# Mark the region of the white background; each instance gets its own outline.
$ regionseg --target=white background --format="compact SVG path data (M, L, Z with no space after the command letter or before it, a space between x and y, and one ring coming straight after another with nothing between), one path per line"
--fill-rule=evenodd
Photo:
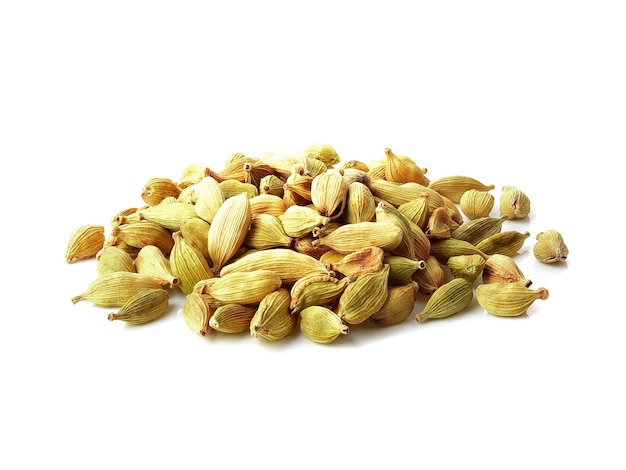
M2 231L3 312L0 327L0 467L5 468L339 468L572 468L623 469L625 429L623 257L623 170L626 93L624 11L618 1L330 2L142 2L3 1L0 7L0 151L4 191ZM512 184L527 192L533 204L530 218L505 227L532 233L518 260L533 286L549 288L550 299L536 302L525 316L513 319L494 318L476 305L452 318L417 325L414 319L388 329L359 329L327 346L312 343L299 333L274 344L245 335L200 337L189 330L177 312L183 299L175 297L167 317L138 329L105 319L110 310L71 301L96 275L94 262L64 263L65 244L74 228L91 222L106 225L119 210L141 204L141 188L154 175L177 179L187 163L202 162L216 168L231 153L287 152L317 141L331 143L343 159L381 159L385 146L414 158L432 179L462 173L497 186ZM562 232L571 254L565 266L540 266L531 254L535 234L550 227Z

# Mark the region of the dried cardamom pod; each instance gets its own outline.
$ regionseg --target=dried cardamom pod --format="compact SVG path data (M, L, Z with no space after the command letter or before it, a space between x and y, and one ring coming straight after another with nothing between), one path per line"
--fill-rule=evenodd
M414 258L419 260L427 258L430 254L431 246L430 240L424 232L418 225L414 223L410 223L411 230L413 235L414 253Z
M411 281L413 274L418 270L425 269L427 263L423 260L417 260L389 253L384 253L383 263L389 265L390 269L388 281L390 285L403 285Z
M451 231L455 230L461 225L465 223L465 221L462 213L455 203L452 200L445 196L441 195L448 213L452 222L451 221L450 226Z
M289 308L291 299L289 291L285 288L281 288L267 295L261 300L255 313L250 322L250 336L263 338L270 341L275 341L283 338L290 334L295 328L298 322L298 317L290 313Z
M226 200L239 195L245 193L249 199L258 195L259 194L258 189L256 186L250 183L246 183L232 179L228 179L218 183Z
M322 344L329 344L335 341L340 335L349 333L349 326L345 324L337 314L328 308L321 306L309 306L300 312L300 329L303 334L312 341Z
M411 221L417 225L423 230L426 230L430 215L428 200L430 193L424 191L421 195L398 206L399 213L401 213Z
M160 177L155 177L149 179L143 188L141 193L141 197L145 203L151 206L159 204L164 198L171 197L177 198L180 194L181 190L174 181L168 178Z
M460 199L459 204L461 211L471 220L489 216L495 204L495 199L494 195L487 191L482 191L475 189L469 189L463 193Z
M385 148L386 159L385 176L385 180L402 183L414 182L425 186L429 185L430 181L426 176L426 170L419 167L410 157L403 155L395 155L390 148Z
M72 263L79 260L85 259L94 258L100 250L104 247L105 239L105 230L103 226L90 224L91 225L84 225L74 230L69 239L66 249L65 258L67 263Z
M380 309L386 300L388 293L388 280L390 268L389 265L384 265L380 271L373 273L367 273L360 276L354 281L348 284L345 288L343 293L339 299L339 303L337 309L337 313L342 320L349 324L360 324Z
M416 295L419 290L419 286L416 282L412 281L405 285L391 286L388 289L388 295L386 300L382 307L375 313L368 318L369 322L377 326L390 326L404 322L410 316L414 309L415 305Z
M327 275L312 274L303 277L294 283L290 291L291 297L290 310L292 314L297 314L303 309L313 305L324 306L329 308L333 307L351 280L347 277L340 280Z
M519 219L527 217L530 212L530 200L524 192L510 185L503 186L500 198L500 215L505 216L510 219Z
M236 272L249 272L261 269L271 271L279 275L284 285L291 285L305 275L314 273L321 274L328 274L325 266L316 259L308 255L286 248L275 248L271 250L254 251L244 255L240 258L231 262L222 268L220 275L224 277Z
M429 187L441 194L451 199L455 203L459 203L462 196L467 190L474 189L480 191L489 191L494 189L495 185L487 185L474 178L460 175L456 175L452 176L444 177L430 183Z
M143 274L131 272L120 271L101 276L96 279L86 288L82 294L72 297L71 302L75 304L80 301L89 301L98 306L111 307L120 307L132 297L139 292L150 289L158 289L166 286L168 282Z
M193 331L202 336L204 336L212 331L210 324L209 324L213 314L213 310L206 298L206 296L197 292L192 292L187 295L181 311L182 316L186 325Z
M450 238L451 234L451 226L454 224L446 207L435 208L429 217L426 229L424 232L427 237L431 240L444 239Z
M369 172L369 168L367 164L361 161L352 159L354 160L348 160L344 162L340 165L340 169L356 169L365 172Z
M121 306L117 313L110 313L107 319L111 321L118 320L123 321L130 324L139 325L153 321L160 317L166 312L169 305L169 296L168 292L160 288L154 289L147 289L136 293Z
M327 171L315 177L312 182L311 187L311 201L321 215L333 219L341 215L345 207L348 190L348 184L339 171L328 169Z
M304 148L303 152L309 157L313 158L322 162L328 167L340 163L340 158L336 151L331 145L323 143L314 143Z
M374 197L384 200L397 207L412 200L419 198L425 193L429 194L427 200L429 207L429 215L435 208L445 206L445 202L439 193L430 187L411 182L407 183L398 183L379 178L371 178L370 188Z
M316 227L330 223L329 217L323 216L312 206L307 206L293 205L288 207L282 215L278 216L285 233L289 236L294 238L303 237L310 233Z
M497 254L493 254L486 259L482 272L482 281L484 284L497 283L522 283L525 287L529 287L531 285L532 281L526 279L526 278L513 258L507 255Z
M333 251L331 248L317 244L317 239L311 234L294 239L293 248L295 251L309 256L319 260L326 252Z
M478 254L486 258L487 254L481 251L478 247L467 241L454 238L449 238L447 239L431 240L431 246L430 255L434 256L440 263L447 264L448 260L451 256L466 255Z
M257 309L255 306L229 303L221 306L216 309L210 319L209 324L212 329L225 333L234 334L246 332L250 330L250 324Z
M491 217L490 216L473 219L465 223L451 233L451 237L460 240L464 240L473 244L476 245L483 240L491 236L501 232L503 224L507 218L503 216L499 217Z
M458 278L462 278L472 284L474 283L481 274L485 266L486 262L485 258L483 256L475 254L476 255L459 255L448 258L447 265L453 277Z
M354 168L343 168L339 170L348 185L352 184L353 182L357 182L363 184L369 188L370 180L371 180L367 172Z
M346 200L346 207L344 213L344 221L351 224L366 221L373 221L375 217L376 202L369 188L361 182L356 181L349 184Z
M513 316L518 316L524 313L528 310L535 300L546 300L549 295L548 290L542 287L536 290L531 289L527 287L522 283L516 282L510 283L499 283L481 284L476 287L476 297L480 306L493 315L510 317Z
M226 199L217 180L210 176L209 176L202 179L196 186L197 197L195 203L195 211L197 216L209 223L211 223L214 216Z
M293 242L293 238L287 235L280 220L277 216L265 213L262 213L252 218L250 228L247 233L243 244L254 249L258 249L262 250L279 247L291 247Z
M208 235L208 242L207 246L210 258L213 263L212 270L216 275L229 260L230 260L243 244L251 223L251 209L249 199L246 193L240 193L239 195L228 198L220 207L214 217Z
M97 261L96 269L99 276L119 271L136 272L133 258L127 251L115 246L108 246L99 252L96 257Z
M411 277L419 286L419 293L429 296L440 287L447 282L446 275L441 265L434 256L429 256L423 260L425 268L416 270Z
M172 235L175 243L171 251L169 259L172 273L179 281L178 287L186 294L190 294L193 290L194 285L201 280L215 277L206 259L199 250L195 248L185 240L180 232L174 232Z
M199 182L203 178L210 175L210 169L203 163L196 162L187 165L183 170L179 179L176 185L182 190L191 185Z
M251 272L236 272L217 278L208 285L208 289L204 291L216 299L226 303L236 303L244 305L252 305L258 303L269 294L279 289L282 285L282 281L279 275L271 271L263 269L259 269Z
M196 217L196 218L187 219L181 223L180 232L184 240L189 244L201 252L204 258L211 263L210 257L208 251L208 234L210 227L210 223L201 218Z
M361 222L357 223L342 225L327 235L321 236L314 242L314 246L321 245L329 247L334 250L339 252L348 253L372 246L376 246L388 251L395 249L402 241L403 234L401 229L392 223L386 222Z
M380 200L375 211L375 221L379 223L389 223L401 229L402 234L402 238L399 244L395 247L389 249L392 253L413 259L415 255L413 235L409 220L399 212L397 208L390 204Z
M272 195L278 197L282 199L284 192L284 188L283 188L285 181L276 175L272 174L263 177L259 183L259 195Z
M284 214L288 207L282 197L270 194L260 194L251 198L250 197L251 217L253 218L260 214L270 214L276 216Z
M112 219L110 223L111 227L115 227L124 224L135 222L139 222L139 216L138 214L140 209L133 207L134 208L129 208L119 211Z
M512 256L518 253L524 245L526 239L531 236L529 232L505 231L490 236L480 242L476 246L476 248L488 256L496 254L502 254Z
M311 203L311 189L313 178L310 174L306 174L304 168L301 167L294 170L287 178L283 186L283 200L287 206L296 205L307 205Z
M179 280L172 272L170 261L159 248L153 245L147 245L140 249L134 261L136 271L140 273L146 274L158 279L168 282L170 287L178 286Z
M383 266L383 261L385 254L384 250L379 247L373 246L369 246L345 255L339 254L341 257L338 261L326 263L326 266L329 271L338 272L354 281L359 275L371 272L378 272Z
M167 255L171 252L174 242L171 232L158 223L145 220L144 221L129 223L113 227L111 234L116 238L131 246L139 249L147 245L156 245L163 253ZM115 244L118 245L117 241Z
M536 237L537 241L533 248L533 253L536 259L544 263L548 264L561 262L565 262L569 253L568 248L564 242L562 235L556 230L551 229L540 233Z
M428 299L424 307L416 316L416 319L420 324L427 320L444 318L460 312L466 308L473 299L473 287L469 282L462 278L455 278L450 280L435 290Z

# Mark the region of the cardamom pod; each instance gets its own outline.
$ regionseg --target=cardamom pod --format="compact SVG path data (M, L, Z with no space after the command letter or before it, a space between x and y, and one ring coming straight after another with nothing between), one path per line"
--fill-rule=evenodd
M285 288L280 288L264 297L259 304L257 309L250 322L250 334L254 337L260 337L270 341L275 341L283 338L289 335L296 328L298 321L298 317L290 313L289 308L291 299L289 291Z
M178 287L186 294L190 294L193 290L194 285L201 280L215 277L206 259L199 250L195 248L186 241L180 232L174 232L172 236L174 240L174 246L171 251L169 259L172 273L179 281Z
M155 177L148 180L142 190L141 197L145 203L151 206L159 204L164 198L171 197L178 198L181 191L174 181L168 178L160 177Z
M486 260L483 256L475 254L476 255L459 255L448 258L447 265L453 277L458 278L463 278L471 284L473 284L483 271L486 264Z
M108 246L99 252L96 257L97 261L96 269L99 276L119 271L136 272L136 270L133 258L128 252L116 246Z
M349 283L350 278L344 278L340 280L327 275L312 274L303 277L294 283L290 290L291 297L290 310L292 314L297 314L303 309L313 305L324 306L329 308L333 308Z
M66 249L65 258L67 263L71 263L83 259L94 258L97 254L104 246L105 241L104 226L90 224L84 225L74 230L69 239Z
M519 282L514 282L510 283L499 283L481 284L476 287L476 297L480 306L484 308L487 312L497 316L505 316L507 317L518 316L526 312L534 302L536 300L546 300L549 295L548 289L542 287L538 289L534 290Z
M525 287L529 287L531 285L532 281L526 279L526 278L513 258L507 255L497 254L493 254L486 259L482 272L482 284L499 283L522 283Z
M381 308L375 313L368 318L368 322L378 326L389 326L401 323L408 319L414 309L415 305L416 295L419 290L418 284L411 280L408 284L389 287L387 299Z
M487 191L483 191L475 189L469 189L462 194L459 202L459 206L462 212L471 220L489 216L495 204L495 199L494 195Z
M477 249L488 256L496 254L503 254L508 256L512 256L518 253L524 245L526 239L531 236L529 232L505 231L490 236L480 242L476 246Z
M341 215L345 207L348 190L348 184L339 171L331 169L313 178L311 186L311 201L322 216L329 217L333 219Z
M314 207L308 206L292 205L287 208L283 214L278 217L283 227L285 233L290 237L296 238L305 236L311 232L316 227L327 224L331 218L321 215Z
M447 282L446 275L441 265L434 256L429 256L423 260L424 264L423 269L417 269L411 277L419 286L419 293L426 295L430 295L441 286Z
M503 186L499 202L500 214L501 216L505 216L510 219L521 219L527 217L530 212L530 200L524 192L510 185Z
M314 143L304 148L303 152L309 157L313 158L322 162L328 167L340 163L340 158L336 151L331 145L324 143Z
M363 183L355 181L348 185L348 190L346 198L346 207L344 213L344 219L346 223L352 224L365 221L373 221L375 216L376 203L369 187Z
M119 320L130 324L139 325L153 321L162 316L166 311L169 305L169 296L168 292L160 288L143 290L135 294L124 303L116 313L111 313L107 316L110 321Z
M252 305L258 303L268 295L281 287L282 281L279 275L271 271L263 269L247 272L236 272L217 278L208 285L208 289L204 291L216 299L226 303L236 303L244 305Z
M303 334L312 341L322 344L329 344L335 341L340 335L349 333L349 326L345 324L337 314L328 308L321 306L310 306L300 311L300 329Z
M72 297L71 301L75 304L80 301L89 301L98 306L111 307L120 307L132 297L139 292L150 289L158 289L166 286L167 282L152 277L148 275L132 272L119 271L101 276L91 282L89 286L79 295Z
M173 274L170 261L159 248L153 245L147 245L139 250L134 262L136 271L140 273L146 274L158 279L168 282L170 287L178 286L180 280L175 276Z
M208 296L196 292L192 292L187 295L181 311L182 316L185 323L191 330L202 336L204 336L212 331L210 324L209 324L213 314L213 311L207 299Z
M319 237L314 245L321 245L329 247L334 250L345 253L356 251L372 246L376 246L388 251L395 249L402 242L403 236L402 229L392 223L386 222L359 222L359 223L340 225L337 229L326 235Z
M378 272L383 266L383 261L385 254L384 250L379 247L373 246L369 246L344 255L340 255L341 259L335 262L331 262L326 265L328 270L341 273L352 280L356 279L360 275L371 272Z
M226 199L218 182L215 178L209 176L202 179L197 185L197 197L194 205L197 216L209 223L211 223L215 215Z
M442 285L433 292L428 299L424 307L416 316L416 319L420 324L427 320L444 318L460 312L466 308L473 299L473 287L469 282L462 278L455 278Z
M232 334L242 333L250 330L250 324L257 309L255 306L231 303L220 306L216 309L210 319L209 324L212 329L220 332Z
M250 248L262 250L279 247L291 247L293 242L293 238L286 234L283 225L277 216L267 213L261 213L251 219L250 228L247 233L243 244Z
M346 286L339 300L337 309L337 313L342 320L349 324L360 324L380 309L386 300L388 293L388 280L390 268L389 265L384 265L380 271L361 275L357 279Z
M463 193L471 189L482 191L488 191L493 190L496 186L484 184L475 178L461 175L454 175L441 178L430 183L429 187L441 194L451 199L455 203L459 203Z
M425 186L429 185L430 181L426 176L426 170L419 167L410 157L403 155L395 155L390 148L385 148L386 161L385 172L385 180L402 183L414 182Z
M487 216L470 220L462 225L451 233L451 237L460 240L466 241L476 245L483 240L491 236L501 232L504 221L508 219L504 216L498 217L491 217Z
M156 245L164 254L168 255L172 249L174 241L170 230L155 222L144 220L139 222L134 222L120 225L113 228L111 233L115 238L120 240L131 246L139 249L147 245Z
M562 235L556 230L551 229L540 233L536 237L537 241L533 248L533 253L536 259L543 263L550 264L552 263L565 262L569 253L568 248L564 242Z

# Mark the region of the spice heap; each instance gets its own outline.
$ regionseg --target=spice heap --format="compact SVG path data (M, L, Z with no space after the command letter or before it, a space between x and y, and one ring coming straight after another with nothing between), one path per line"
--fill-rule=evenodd
M486 184L470 176L454 175L430 181L425 170L411 158L385 149L379 160L368 162L352 160L342 162L334 148L327 144L314 144L290 155L253 157L238 153L231 155L218 170L197 162L186 166L177 180L161 177L149 178L141 192L142 206L120 210L112 219L108 233L103 225L84 225L73 231L66 249L66 262L97 258L97 277L71 302L88 301L99 306L119 309L107 318L140 325L157 319L168 311L170 293L179 290L186 296L181 314L189 328L198 334L245 333L274 342L298 330L315 343L330 343L364 323L381 327L402 323L413 315L417 322L448 317L464 310L474 298L489 314L515 317L526 312L535 300L548 299L547 288L533 289L514 259L531 233L503 229L506 221L529 217L530 198L514 186L503 186L497 209L493 184ZM559 231L549 229L537 234L533 254L542 263L564 263L569 252Z

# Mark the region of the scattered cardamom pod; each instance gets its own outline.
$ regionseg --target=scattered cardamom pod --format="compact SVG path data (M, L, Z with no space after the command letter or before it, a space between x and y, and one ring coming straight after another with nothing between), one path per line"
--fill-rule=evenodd
M169 296L168 292L160 288L155 289L147 289L138 292L125 302L116 313L111 313L107 316L110 321L119 320L130 324L139 325L147 323L155 320L163 315L169 306Z
M536 259L547 264L562 262L566 261L569 251L565 243L561 234L555 230L551 229L537 234L536 239L537 241L533 248L533 253Z
M479 304L488 312L497 316L508 316L506 317L518 316L526 312L534 302L536 300L546 300L549 295L548 289L542 287L535 290L531 289L523 284L518 282L500 283L481 284L476 287L476 297Z
M300 329L304 335L312 341L322 344L328 344L334 342L340 335L349 333L349 328L334 311L322 306L309 306L300 312Z
M94 258L99 251L103 248L105 240L105 231L104 226L91 224L78 227L71 235L66 248L65 258L67 263L71 263L83 259Z
M466 308L473 299L474 295L472 286L469 282L462 278L454 278L436 289L429 297L424 307L416 316L416 320L420 323L430 319L438 319L447 317L460 312Z

